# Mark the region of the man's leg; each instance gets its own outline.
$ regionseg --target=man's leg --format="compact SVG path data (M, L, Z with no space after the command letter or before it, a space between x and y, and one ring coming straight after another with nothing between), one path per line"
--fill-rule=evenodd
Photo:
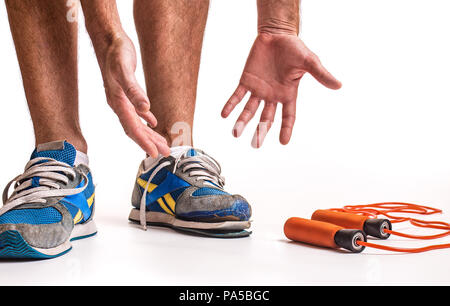
M192 145L192 137L187 138L188 143L172 143L178 135L171 130L189 126L189 131L184 132L192 133L199 67L204 31L206 23L209 5L209 0L134 0L134 15L143 61L147 90L151 105L151 110L158 120L158 124L155 130L167 139L169 145ZM177 127L176 123L181 123Z
M36 144L46 143L52 141L66 139L80 151L87 153L87 144L82 135L78 118L77 52L77 23L68 21L67 16L68 8L65 1L59 0L6 0L6 5L13 38L22 75L25 92L34 127Z
M97 232L93 217L95 190L86 153L87 147L78 123L77 68L77 25L66 19L68 8L64 0L7 0L6 4L13 37L22 74L26 96L34 126L36 141L36 148L25 168L24 173L11 181L6 188L8 192L13 185L14 190L8 194L5 203L0 209L0 245L7 246L0 248L0 258L53 258L68 252L72 247L71 241L93 236Z
M244 230L250 227L251 207L241 195L234 195L224 191L224 179L221 175L221 168L217 162L204 152L186 146L192 145L192 131L200 57L209 4L209 0L135 0L134 12L136 25L140 42L147 88L152 110L158 120L157 132L166 137L171 148L172 159L156 158L146 158L139 169L132 199L133 208L129 216L130 220L139 222L144 226L148 224L165 225L196 234L218 237L246 237L251 233ZM180 128L182 135L177 134ZM172 175L164 174L171 171Z

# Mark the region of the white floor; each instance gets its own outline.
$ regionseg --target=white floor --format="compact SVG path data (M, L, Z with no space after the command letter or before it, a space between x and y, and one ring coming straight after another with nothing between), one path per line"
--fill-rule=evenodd
M359 255L289 243L283 235L283 223L291 216L309 217L315 209L385 201L406 201L443 208L444 214L431 218L450 221L450 93L449 89L450 54L448 3L443 1L423 5L423 1L303 1L301 38L321 59L325 66L344 83L340 91L328 91L307 74L301 81L298 102L297 120L291 143L287 147L278 144L281 110L277 114L277 119L261 150L251 149L250 143L256 122L252 122L238 141L230 133L238 112L228 120L220 119L220 109L236 87L256 31L255 2L238 0L212 1L203 50L194 132L196 146L208 152L222 164L227 190L244 195L252 204L254 211L253 235L249 238L236 240L207 239L183 235L167 229L150 229L145 232L128 223L129 203L135 174L143 153L125 136L117 119L106 103L101 78L89 39L80 20L79 66L80 108L81 125L89 144L89 154L97 190L97 220L99 232L96 237L75 243L72 252L54 260L26 262L0 261L0 284L156 284L184 285L377 284L450 284L450 249L418 254L401 255L368 249ZM0 186L22 172L33 147L33 134L5 10L1 4L0 15L0 41L5 42L0 49L0 89L2 93L0 107ZM133 23L131 1L118 1L125 29L137 45L137 38ZM448 242L450 237L430 242L407 241L393 237L389 243L406 247ZM143 75L139 59L137 77L143 85ZM410 231L405 224L395 228Z
M282 235L282 218L276 217L271 220L258 220L254 222L254 234L249 238L227 240L203 238L179 234L168 229L152 228L145 232L136 226L128 223L126 217L128 210L126 206L109 211L104 207L99 209L97 219L99 230L98 235L92 238L74 242L73 250L64 256L53 260L16 262L12 261L0 261L0 284L20 285L29 284L40 284L59 285L63 284L188 285L278 285L327 284L450 284L450 272L449 249L419 254L396 255L367 249L362 254L353 254L292 243ZM402 241L402 246L415 246L421 243L409 243ZM392 238L391 244L399 244L400 239Z

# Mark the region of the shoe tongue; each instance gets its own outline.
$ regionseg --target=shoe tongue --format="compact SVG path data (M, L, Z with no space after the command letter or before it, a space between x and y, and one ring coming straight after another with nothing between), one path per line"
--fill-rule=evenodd
M196 150L192 148L188 150L185 154L186 157L191 157L196 156L201 154Z
M70 166L74 166L76 155L76 150L73 145L65 141L55 141L38 145L36 149L33 152L30 159L33 159L39 157L45 157L69 164Z
M200 152L189 146L179 146L177 147L172 147L171 150L171 156L175 158L177 158L181 156L187 157L198 156L202 155L201 152Z

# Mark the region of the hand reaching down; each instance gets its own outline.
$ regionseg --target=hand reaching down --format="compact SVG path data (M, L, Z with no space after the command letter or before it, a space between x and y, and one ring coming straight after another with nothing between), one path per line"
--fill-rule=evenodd
M263 141L273 122L278 102L282 104L282 125L279 138L281 143L285 145L290 140L296 115L296 103L299 81L306 72L310 73L315 79L325 86L331 89L337 89L341 88L341 83L330 74L322 65L318 57L306 47L302 41L295 35L287 34L278 34L260 33L256 39L251 50L244 69L239 85L222 110L222 117L226 118L242 100L246 93L250 91L251 95L233 129L233 136L239 137L247 124L253 117L257 110L261 101L264 101L264 106L259 123L252 140L252 146L258 148L262 145Z
M170 155L170 150L164 137L152 130L157 124L157 120L150 110L150 102L145 92L139 85L135 77L136 61L136 53L133 45L130 39L126 35L113 39L105 54L105 58L100 61L106 95L108 103L119 118L126 134L134 141L149 155L155 158L159 153L165 156ZM145 120L145 124L141 119Z

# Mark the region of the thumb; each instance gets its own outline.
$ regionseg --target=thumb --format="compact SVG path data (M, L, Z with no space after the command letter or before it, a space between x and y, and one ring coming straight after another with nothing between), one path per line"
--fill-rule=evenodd
M333 89L338 89L342 87L341 82L336 79L321 63L318 57L313 53L305 62L305 67L306 71L310 73L317 81L328 88Z

